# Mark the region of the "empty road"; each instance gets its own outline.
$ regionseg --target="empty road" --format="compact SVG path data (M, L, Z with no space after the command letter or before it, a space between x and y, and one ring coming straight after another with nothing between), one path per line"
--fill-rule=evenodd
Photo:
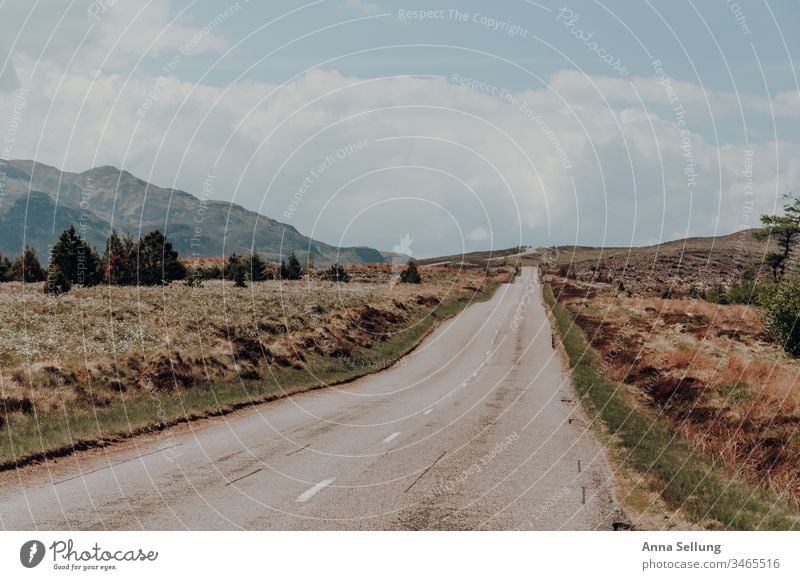
M605 452L591 432L562 365L551 345L551 329L541 301L536 271L527 267L514 283L502 286L491 301L474 305L441 326L399 365L347 385L308 393L215 420L192 424L107 449L0 475L0 529L203 529L307 530L312 529L469 529L611 529L612 522L624 519L616 502Z

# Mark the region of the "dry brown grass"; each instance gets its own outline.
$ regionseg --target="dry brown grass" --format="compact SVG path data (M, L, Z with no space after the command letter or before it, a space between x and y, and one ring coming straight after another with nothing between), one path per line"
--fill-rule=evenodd
M718 305L696 300L667 300L650 297L629 297L625 294L601 289L596 284L568 281L552 277L554 293L561 303L569 309L599 355L609 378L627 383L634 398L650 408L653 415L667 418L673 427L711 456L721 458L732 471L743 474L761 485L775 488L800 500L800 371L797 362L769 339L756 306Z
M677 369L687 369L695 363L698 359L698 355L697 351L680 348L679 349L665 353L662 360L665 367Z
M497 269L489 274L443 269L423 269L423 285L392 284L390 268L363 266L352 269L353 283L339 284L315 278L292 282L270 281L250 284L247 288L236 288L231 282L211 281L196 289L176 282L167 287L135 288L114 287L74 288L69 294L57 297L45 296L40 285L0 284L0 308L6 317L0 331L0 425L8 415L56 412L66 408L97 408L158 393L200 388L269 376L269 367L302 370L309 360L328 361L326 365L346 365L355 352L363 352L397 334L406 333L427 318L441 301L478 298L489 281L509 279L509 269Z

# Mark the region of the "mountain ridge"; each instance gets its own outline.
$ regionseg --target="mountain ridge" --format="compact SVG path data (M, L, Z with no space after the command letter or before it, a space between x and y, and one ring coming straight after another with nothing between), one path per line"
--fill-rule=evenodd
M146 181L125 170L108 165L95 167L79 173L65 171L34 160L0 160L0 225L0 253L17 256L26 244L33 246L43 259L61 231L73 224L79 229L87 241L101 250L112 227L122 234L143 235L155 229L161 230L173 244L182 257L223 257L233 253L248 254L256 250L266 259L278 261L294 251L300 254L310 253L317 265L323 266L338 261L344 263L372 263L386 260L382 253L370 247L336 247L303 235L294 227L230 202L203 198L179 189L161 187Z

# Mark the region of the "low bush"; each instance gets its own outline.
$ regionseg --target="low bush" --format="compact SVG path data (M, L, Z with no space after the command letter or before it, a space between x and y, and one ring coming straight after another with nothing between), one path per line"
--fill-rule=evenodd
M765 285L759 293L759 302L764 308L764 319L765 325L776 339L782 343L784 350L794 356L800 355L800 285L796 282L784 282Z

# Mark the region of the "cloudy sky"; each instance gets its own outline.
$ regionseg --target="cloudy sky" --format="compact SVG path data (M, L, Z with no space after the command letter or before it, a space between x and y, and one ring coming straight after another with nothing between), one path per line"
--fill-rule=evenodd
M157 184L199 193L213 175L213 197L245 205L331 244L363 244L390 250L408 234L414 255L427 256L524 244L638 245L688 236L729 233L756 223L760 213L774 210L783 194L800 186L800 97L795 59L800 53L800 8L796 0L685 1L681 0L445 2L399 2L392 0L251 1L161 0L0 0L0 133L4 133L2 157L32 159L72 171L113 164Z

